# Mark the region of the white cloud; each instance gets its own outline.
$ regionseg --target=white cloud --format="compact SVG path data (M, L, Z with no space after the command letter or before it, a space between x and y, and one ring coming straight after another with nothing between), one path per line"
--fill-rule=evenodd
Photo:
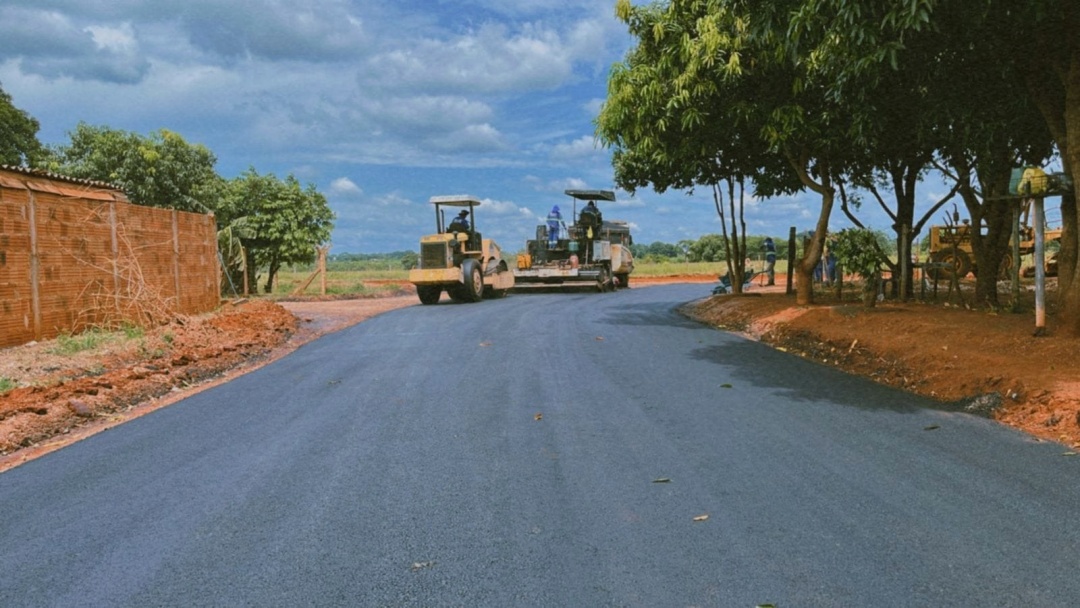
M552 148L550 156L554 161L569 161L604 153L598 146L592 136L582 136L577 139L570 142L557 144Z
M343 196L354 196L363 194L363 190L350 179L346 177L339 177L331 182L330 191L333 194Z
M484 93L511 92L519 94L529 91L554 88L566 80L572 73L571 58L557 33L540 27L527 26L519 34L510 34L506 25L488 23L481 26L478 30L449 40L423 39L374 56L367 63L367 70L361 76L364 85L393 90L401 90L422 93L435 91Z

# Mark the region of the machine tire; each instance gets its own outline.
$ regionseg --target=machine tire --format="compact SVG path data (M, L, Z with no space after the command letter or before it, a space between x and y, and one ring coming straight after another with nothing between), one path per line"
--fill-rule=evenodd
M418 285L416 289L420 302L424 305L430 305L437 304L441 298L442 288L436 285Z
M619 287L624 289L629 288L630 282L630 277L629 273L620 273L615 275L618 280Z
M468 302L477 302L481 300L484 292L483 276L479 264L476 259L468 258L463 261L462 266L463 277L465 282L462 288L462 300Z
M947 280L954 271L959 278L965 278L971 271L972 266L970 258L966 252L962 250L957 250L954 257L952 249L940 251L934 254L932 258L934 262L945 264L945 268L936 268L931 271L931 277L937 280Z
M597 279L597 285L598 291L602 293L613 290L613 285L611 279L610 269L605 265L601 265Z
M504 297L507 293L508 290L504 289L497 289L489 285L485 285L483 292L483 297L487 299L496 299ZM505 262L500 261L495 270L497 277L509 272Z

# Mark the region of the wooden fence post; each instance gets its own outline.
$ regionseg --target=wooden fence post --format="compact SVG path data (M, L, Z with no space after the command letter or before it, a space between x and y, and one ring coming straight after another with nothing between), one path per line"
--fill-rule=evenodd
M320 278L321 284L320 294L325 297L327 288L326 263L327 254L329 247L324 246L317 248L319 260L319 270L321 274Z

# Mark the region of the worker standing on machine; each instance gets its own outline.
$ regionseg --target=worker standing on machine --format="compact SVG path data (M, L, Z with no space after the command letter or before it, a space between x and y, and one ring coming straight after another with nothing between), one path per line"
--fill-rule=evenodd
M586 206L582 210L578 222L581 226L583 231L585 262L589 263L593 261L593 241L599 231L602 224L602 214L596 206L594 201L590 200Z
M561 214L560 210L558 205L554 205L547 217L548 245L548 249L556 249L560 238L567 233Z

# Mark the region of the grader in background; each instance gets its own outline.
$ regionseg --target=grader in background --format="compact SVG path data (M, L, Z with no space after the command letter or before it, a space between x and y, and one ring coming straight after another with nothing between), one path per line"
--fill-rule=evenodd
M934 280L947 280L954 271L961 278L976 270L975 259L971 240L972 228L969 222L965 221L959 224L930 226L929 261L934 263L928 272ZM1022 257L1034 253L1034 229L1030 226L1021 225L1020 230L1019 250ZM999 277L1004 278L1008 276L1014 263L1011 245L1009 250L1003 258L999 270ZM1046 242L1061 240L1061 228L1045 230ZM1047 276L1056 276L1056 258L1052 257L1046 264Z

